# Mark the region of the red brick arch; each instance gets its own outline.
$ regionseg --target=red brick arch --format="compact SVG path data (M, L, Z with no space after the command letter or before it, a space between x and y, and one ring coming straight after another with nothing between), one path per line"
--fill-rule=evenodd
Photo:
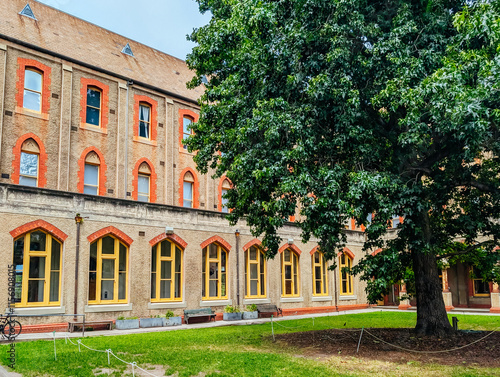
M32 133L27 133L19 138L16 143L13 149L13 153L12 174L12 180L14 184L19 184L21 156L22 146L25 141L29 139L33 139L37 144L40 151L39 156L38 179L38 187L42 188L46 186L47 182L46 178L47 166L47 154L44 145L39 137Z
M339 258L342 254L348 255L347 256L352 260L354 260L355 256L354 254L351 250L346 247L344 247L343 251L338 253Z
M9 232L14 239L22 235L38 229L45 231L63 243L67 239L68 235L55 226L43 220L36 220L20 226Z
M105 162L103 155L96 147L92 146L85 149L82 153L78 163L79 170L77 174L78 179L77 188L77 192L84 193L84 186L85 164L85 160L87 156L90 152L95 152L98 156L100 161L99 168L99 180L98 195L102 196L106 196L106 174L107 166Z
M173 242L183 249L185 249L188 245L186 241L185 241L179 236L175 234L170 234L162 233L160 234L149 241L149 245L153 246L157 244L166 239L167 239Z
M319 245L315 246L310 252L310 255L312 255L317 251L319 251Z
M200 245L202 249L212 243L217 243L228 251L232 250L231 249L231 245L229 243L219 236L216 235L208 239L201 243L201 245Z
M291 245L287 243L287 244L284 245L280 247L280 248L278 251L280 254L287 249L290 249L297 253L299 255L301 255L302 252L296 245L292 244Z
M109 234L112 235L117 238L128 246L130 246L133 241L134 240L122 231L112 226L108 226L108 227L103 228L93 233L87 237L87 240L91 243L98 239L103 237Z
M261 241L256 238L252 240L243 246L243 251L245 251L249 249L250 247L255 246L260 247L258 248L262 249L261 245L262 245Z
M373 256L374 256L383 251L381 250L383 249L379 248L377 249L370 254Z

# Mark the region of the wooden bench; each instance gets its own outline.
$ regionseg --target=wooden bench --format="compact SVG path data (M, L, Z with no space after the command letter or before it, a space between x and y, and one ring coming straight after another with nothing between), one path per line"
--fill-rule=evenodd
M190 318L200 318L206 317L210 320L214 320L215 322L215 317L216 315L211 308L202 308L200 309L192 309L184 310L184 319L186 324L188 324Z
M282 311L282 309L273 304L256 304L258 313L259 318L263 313L268 313L272 314L276 313L278 317L279 315L283 316Z
M75 331L79 328L82 329L85 325L85 328L104 327L108 330L111 330L113 325L113 321L109 321L88 321L90 322L85 321L85 323L81 322L69 322L68 325L68 331L71 333Z

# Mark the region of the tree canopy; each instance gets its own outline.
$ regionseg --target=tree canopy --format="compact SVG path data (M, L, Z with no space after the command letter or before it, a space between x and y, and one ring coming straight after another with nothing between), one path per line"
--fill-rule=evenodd
M190 85L194 87L205 81L206 92L201 99L200 118L188 143L190 150L196 150L195 162L204 174L213 168L218 176L226 174L234 186L227 194L231 223L244 217L256 236L262 235L269 257L276 253L281 241L277 233L298 207L301 215L297 222L302 229L304 239L317 238L322 251L332 260L346 243L345 224L350 217L367 226L364 250L384 249L374 257L368 254L353 270L366 280L369 300L373 302L385 293L389 284L406 279L414 284L418 305L417 331L437 333L449 330L438 278L438 266L461 261L474 262L485 279L500 281L499 253L492 251L499 244L500 216L500 141L499 136L500 102L500 1L406 0L198 0L201 11L210 11L213 16L209 24L194 31L190 38L198 44L188 57L188 66L197 73ZM388 234L388 223L394 215L404 217L395 234ZM366 223L367 215L374 213L371 223Z

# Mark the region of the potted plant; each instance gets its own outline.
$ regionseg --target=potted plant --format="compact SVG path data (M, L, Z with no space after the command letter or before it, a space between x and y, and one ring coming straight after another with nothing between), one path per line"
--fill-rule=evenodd
M224 310L223 316L223 320L229 321L236 320L241 320L242 318L242 313L241 313L239 308L235 306L227 305Z
M154 327L161 327L163 326L163 322L162 318L158 315L156 316L152 316L148 318L141 318L140 321L140 326L141 328Z
M135 329L139 328L139 321L138 317L127 317L119 316L115 322L116 329L122 330L129 329Z
M246 305L246 309L243 313L243 319L258 319L258 313L256 304Z
M174 312L170 310L169 309L166 313L164 318L162 318L163 322L163 326L174 326L181 325L182 323L182 317L180 316L175 316Z

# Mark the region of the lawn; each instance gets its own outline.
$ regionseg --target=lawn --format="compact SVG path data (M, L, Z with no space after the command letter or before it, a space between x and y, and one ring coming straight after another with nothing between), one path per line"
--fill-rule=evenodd
M111 349L117 356L152 372L155 367L161 367L167 376L177 373L178 377L199 376L316 376L372 376L376 375L441 376L500 376L500 368L465 367L412 363L405 364L365 361L359 358L338 356L319 358L308 357L301 351L272 342L271 323L264 324L169 331L118 336L92 337L82 339L82 343L92 348L102 350ZM24 376L92 376L97 374L117 376L132 375L132 368L112 357L109 366L106 353L95 352L82 347L79 353L78 347L57 339L57 361L54 360L54 341L21 342L16 344L16 371ZM297 320L274 321L274 334L334 328L366 328L389 327L410 328L415 325L416 313L384 312L339 315ZM456 315L459 320L459 329L486 330L497 329L500 325L500 317L486 316ZM8 365L7 357L8 345L1 345L0 362L4 365Z

